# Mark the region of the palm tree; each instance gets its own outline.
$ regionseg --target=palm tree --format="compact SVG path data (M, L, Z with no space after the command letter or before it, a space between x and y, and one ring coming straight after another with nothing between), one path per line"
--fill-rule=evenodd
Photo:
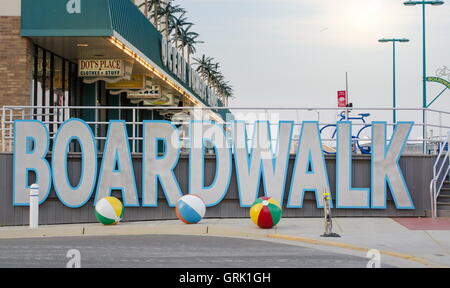
M220 64L218 63L211 63L212 68L210 77L211 81L210 81L215 93L217 94L224 103L228 102L228 98L233 96L233 90L231 86L228 81L226 81L224 76L220 70Z
M179 13L185 12L185 10L178 5L172 5L172 0L146 0L137 7L141 9L144 6L144 14L154 25L157 30L161 32L165 29L167 32L167 26L174 14ZM163 21L160 19L165 18L164 22L165 26L161 30L161 25ZM168 38L168 34L165 36Z
M220 64L218 63L213 63L211 72L212 72L210 77L211 77L212 86L213 86L215 92L218 93L219 91L221 81L222 82L226 79L220 71Z
M204 43L203 41L198 41L199 34L192 31L189 31L193 24L187 21L186 15L186 10L178 5L173 5L171 0L147 0L138 6L140 8L143 6L147 6L147 8L150 13L149 17L157 29L164 33L167 39L175 42L177 49L182 49L183 57L185 56L184 50L187 46L188 64L190 64L190 55L196 52L195 44ZM170 35L174 32L173 39L169 39ZM165 25L162 29L158 29L163 24ZM182 45L177 45L179 40ZM177 18L177 14L181 14ZM160 20L164 17L164 21Z
M190 64L190 55L196 53L196 49L195 45L201 43L205 43L202 41L198 41L197 39L199 36L199 34L195 32L191 31L189 31L192 26L193 25L190 25L186 28L181 30L180 40L181 42L181 47L183 56L184 58L184 50L186 47L187 53L187 61L189 66Z
M201 58L193 58L194 62L195 61L194 65L198 66L196 70L204 80L207 81L210 86L212 80L212 76L214 73L214 64L211 62L215 59L211 57L207 57L204 53Z
M144 7L144 11L144 15L149 18L149 19L154 25L157 30L158 30L159 25L158 21L159 21L157 12L161 6L164 0L144 0L144 2L139 5L138 8L140 8ZM146 13L150 11L150 14ZM147 9L146 11L145 9L146 7Z
M177 18L176 16L172 19L174 20L169 26L169 31L173 31L174 35L172 41L176 42L175 43L175 47L180 50L179 42L181 39L182 31L186 25L188 27L193 25L193 23L187 22L187 17L185 17L186 12L184 10Z
M202 58L192 58L196 62L193 64L197 66L196 72L197 71L205 81L207 81L209 87L211 87L218 96L224 103L228 103L228 99L233 97L233 89L232 87L220 71L220 63L214 63L214 58L203 55L202 54Z
M223 102L225 106L228 106L228 102L229 98L233 98L233 87L227 81L223 81L225 82L221 83L221 89L220 89Z
M160 18L164 18L164 28L160 31L164 33L165 33L166 38L170 41L169 37L171 33L172 34L176 21L176 14L185 14L186 12L183 8L178 5L172 5L171 1L169 1L165 6L161 6L158 10L158 17Z
M145 0L139 5L136 6L139 8L139 9L143 9L145 11L143 11L146 18L148 18L148 9L149 11L148 7L150 3L149 4L149 0ZM136 5L135 0L133 0L133 4L135 4Z
M148 17L158 31L165 34L166 40L173 42L178 50L181 50L183 59L185 56L185 50L186 48L188 64L191 65L191 54L196 54L196 49L195 45L204 42L198 40L199 34L190 30L194 24L187 21L186 12L183 8L178 5L173 5L171 0L147 0L138 7L146 6L150 14ZM233 88L225 78L221 72L219 63L215 63L214 59L203 54L201 58L193 58L196 66L196 70L223 103L227 106L229 98L233 98ZM159 29L161 24L165 24L163 28ZM160 21L164 17L164 22Z

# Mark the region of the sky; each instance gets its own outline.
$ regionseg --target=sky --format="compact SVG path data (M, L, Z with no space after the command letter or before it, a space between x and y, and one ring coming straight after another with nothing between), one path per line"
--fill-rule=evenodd
M234 87L236 99L230 102L231 107L337 107L337 90L345 90L345 72L349 77L349 98L355 107L392 107L392 53L392 43L378 43L379 38L409 38L410 42L397 44L397 106L404 108L420 108L422 104L422 14L421 6L409 7L403 5L404 0L320 0L312 1L296 0L174 0L187 10L189 20L195 24L192 30L198 32L205 43L197 45L197 57L204 53L220 63L224 74ZM427 6L427 76L435 76L436 70L445 65L450 67L450 1L441 6ZM323 111L319 114L312 112L302 112L301 120L335 120L337 114ZM432 105L434 109L450 111L450 93L448 89L441 98ZM422 114L417 112L399 112L397 120L420 121ZM428 86L429 101L445 87L431 82ZM391 113L372 112L372 120L392 121ZM437 114L428 116L435 121L439 120ZM444 115L444 122L450 123L450 118Z

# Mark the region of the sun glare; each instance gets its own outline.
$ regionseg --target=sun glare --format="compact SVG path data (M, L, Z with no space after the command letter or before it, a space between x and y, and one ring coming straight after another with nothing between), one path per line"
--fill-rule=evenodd
M391 21L383 12L385 8L381 0L368 0L364 1L349 1L348 5L340 5L338 11L334 11L329 14L334 15L331 20L333 23L335 30L340 32L339 34L347 44L358 45L369 45L373 46L373 39L375 39L387 31L390 31L389 27Z
M379 26L383 24L383 18L381 13L382 9L381 1L375 0L377 1L368 1L370 2L362 1L357 1L364 3L359 3L354 5L350 11L348 19L350 25L357 29L361 30L366 29L374 29Z

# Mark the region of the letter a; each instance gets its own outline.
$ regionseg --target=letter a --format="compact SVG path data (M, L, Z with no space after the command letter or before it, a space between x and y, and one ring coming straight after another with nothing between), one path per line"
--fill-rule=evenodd
M315 193L316 202L317 208L323 208L323 192L331 193L325 160L323 155L318 122L305 121L302 125L294 167L287 207L290 208L302 208L303 206L304 195L306 191L311 191Z
M71 0L67 2L66 8L68 13L71 14L80 14L81 12L81 0Z

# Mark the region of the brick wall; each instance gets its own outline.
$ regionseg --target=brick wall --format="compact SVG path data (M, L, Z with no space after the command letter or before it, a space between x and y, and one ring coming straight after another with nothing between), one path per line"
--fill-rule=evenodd
M20 36L20 17L16 16L0 16L0 108L6 105L18 105L22 106L26 105L30 105L31 65L31 44L30 40ZM6 141L6 152L9 151L9 141ZM0 153L1 152L2 137L0 137Z
M20 36L20 17L14 16L0 16L0 107L7 105L29 105L30 96L31 66L31 45L30 40Z

